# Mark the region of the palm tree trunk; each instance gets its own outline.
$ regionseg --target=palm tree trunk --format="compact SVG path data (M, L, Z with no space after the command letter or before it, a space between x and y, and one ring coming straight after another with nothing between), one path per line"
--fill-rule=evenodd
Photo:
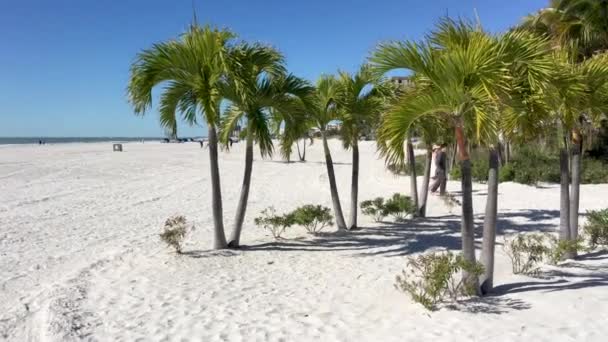
M411 139L408 135L407 142L407 155L410 171L410 192L413 203L415 208L419 210L418 196L417 189L417 178L416 171L415 158L413 146Z
M560 150L560 179L561 183L560 194L560 240L566 241L570 240L569 202L569 181L568 158L568 151L565 147ZM569 253L563 257L566 259L573 257Z
M462 243L462 250L464 259L472 264L476 263L475 248L475 234L473 210L472 193L471 165L467 147L467 143L462 124L460 123L455 128L456 141L458 145L459 157L461 164L461 169L462 177L461 181L462 191L462 216L461 221ZM480 295L479 280L476 275L463 272L463 276L468 285Z
M511 149L510 142L508 141L506 141L505 146L505 164L507 164L510 162L511 158Z
M352 150L352 167L351 190L351 203L350 220L349 229L357 228L358 195L358 190L359 168L359 156L358 143L356 138L353 143Z
M450 160L450 164L449 167L450 171L455 167L456 159L457 161L458 145L456 144L453 145L452 156ZM447 173L449 173L450 172L446 172L446 179L447 177Z
M420 197L418 214L419 217L426 217L426 211L430 178L432 159L432 147L427 144L427 151L425 161L425 165L423 181L422 186L420 193Z
M221 188L218 158L218 142L216 128L210 125L208 132L208 140L212 189L212 208L214 224L214 238L213 249L222 249L227 247L227 244L224 230L222 205Z
M303 154L301 160L302 162L306 161L306 139L303 139Z
M572 135L572 140L571 149L572 153L571 157L572 169L571 190L570 197L569 217L570 239L575 240L578 238L578 228L580 191L581 171L581 162L582 146L579 132L574 131ZM576 251L573 251L573 256L576 256Z
M484 267L484 273L481 280L481 290L483 294L491 293L493 286L493 278L496 234L497 212L498 181L499 169L499 160L498 151L492 146L489 152L489 160L488 189L484 221L481 261Z
M252 129L248 126L247 131L245 159L245 168L241 192L236 212L235 218L234 229L232 233L230 241L228 245L232 248L238 248L240 243L240 238L247 205L250 187L253 162L253 136Z
M340 202L335 176L332 159L327 140L325 131L322 131L323 144L329 181L330 185L330 189L336 222L337 226L339 230L345 230L347 226L346 225L343 214Z
M302 161L302 156L299 145L299 141L297 140L296 139L296 144L299 160Z

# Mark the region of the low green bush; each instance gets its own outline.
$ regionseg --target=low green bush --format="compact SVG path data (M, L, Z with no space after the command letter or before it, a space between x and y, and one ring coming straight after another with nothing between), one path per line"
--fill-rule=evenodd
M363 201L359 204L363 214L367 216L371 216L375 222L379 222L383 220L386 215L384 203L384 198L380 197L374 198L376 199Z
M174 248L177 253L180 254L182 253L182 245L183 241L187 234L195 229L193 225L189 226L187 221L184 216L174 216L167 219L164 224L163 231L160 235L161 240L167 244L170 247Z
M512 270L514 274L536 274L538 271L538 264L543 261L549 250L545 243L545 237L543 234L531 233L526 234L522 233L515 234L517 235L504 238L503 249L512 262Z
M294 222L294 223L302 226L311 234L316 234L321 231L324 227L333 225L333 218L330 208L319 205L308 204L300 207L291 212Z
M408 164L389 164L387 167L389 171L395 174L400 175L410 175L410 168ZM423 176L426 162L426 155L416 155L415 158L415 168L417 176Z
M403 270L401 274L397 276L395 286L397 289L409 294L414 301L421 304L428 310L435 310L438 303L447 300L457 300L462 296L466 296L475 294L475 289L468 288L459 273L463 271L480 276L483 272L483 266L478 263L471 263L465 260L461 254L456 255L451 252L438 252L434 253L423 254L416 257L408 257L407 269Z
M277 215L275 208L271 206L265 209L261 212L261 216L255 218L254 223L258 226L270 231L272 235L275 239L280 239L285 230L295 224L295 218L293 214L289 213L281 215Z
M595 184L608 183L608 163L604 161L593 159L584 158L582 164L581 183L586 184Z
M398 222L404 221L407 217L409 215L414 213L416 209L414 206L412 199L408 196L397 193L394 193L392 197L385 201L384 208L384 212L385 216L390 215Z
M590 249L594 249L600 246L604 247L608 247L608 209L602 209L604 210L588 211L587 214L587 221L583 229L584 232L587 237Z
M500 182L514 182L524 184L533 185L540 182L555 183L560 183L559 157L558 153L554 153L544 152L537 148L524 146L517 149L508 164L501 166L499 173L499 178ZM582 184L587 184L608 183L608 163L603 161L589 158L583 158L582 166L581 181ZM489 170L488 157L488 152L483 150L477 150L472 154L471 165L472 180L479 182L486 182ZM461 173L460 166L458 164L451 170L450 175L452 179L461 179Z
M561 240L556 236L552 234L548 234L549 248L548 247L547 258L548 262L552 265L557 265L561 260L562 262L567 254L574 254L580 251L585 250L584 241L580 235L576 240Z

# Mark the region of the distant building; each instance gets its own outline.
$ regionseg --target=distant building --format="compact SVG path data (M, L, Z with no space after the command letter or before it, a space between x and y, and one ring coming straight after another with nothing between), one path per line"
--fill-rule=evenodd
M411 83L410 77L404 76L392 76L390 80L391 82L400 87L407 87L412 84Z

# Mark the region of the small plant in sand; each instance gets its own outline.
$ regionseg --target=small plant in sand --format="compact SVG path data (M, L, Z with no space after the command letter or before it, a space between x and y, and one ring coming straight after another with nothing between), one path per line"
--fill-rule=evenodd
M410 197L397 193L395 193L392 197L387 200L384 205L384 213L387 215L392 215L396 222L400 222L404 221L408 216L414 213L416 209Z
M170 247L174 248L178 254L182 254L182 245L183 241L188 233L189 232L195 230L194 225L189 226L187 221L184 216L172 216L166 220L164 226L163 231L160 235L161 240L167 244Z
M474 264L465 260L461 254L457 255L448 251L423 254L416 257L409 257L406 269L402 271L402 274L397 276L395 286L399 290L408 293L414 301L421 304L428 310L435 310L440 302L448 300L455 301L464 296L470 296L475 294L475 289L467 287L463 277L459 274L464 271L477 276L483 274L483 266L479 263Z
M333 219L330 208L319 205L308 204L294 210L291 214L295 223L299 225L304 226L308 233L312 234L316 234L321 231L324 227L333 225L332 219Z
M452 211L456 206L460 206L460 203L457 198L453 194L449 193L445 193L445 194L440 195L440 198L443 202L448 208L449 212L452 213Z
M512 270L514 274L525 274L530 275L538 273L538 264L542 262L549 251L548 247L545 244L545 236L542 234L536 234L532 233L528 234L518 233L516 235L504 238L503 249L512 262Z
M364 215L373 217L375 222L379 222L383 220L386 215L386 210L384 200L382 197L378 197L372 200L366 200L361 202L360 207Z
M293 213L290 213L281 215L277 215L275 208L271 206L265 209L261 212L261 216L255 218L254 223L258 226L270 231L275 239L280 239L285 230L295 224L295 221Z
M556 236L552 234L547 234L547 238L549 242L549 246L547 249L547 256L548 262L552 265L557 265L561 261L565 259L567 255L575 255L577 252L585 250L583 237L579 236L576 240L561 240Z
M594 249L600 246L605 248L608 247L608 209L602 209L604 210L588 211L587 214L587 221L584 227L584 231L587 237L587 242L590 249Z

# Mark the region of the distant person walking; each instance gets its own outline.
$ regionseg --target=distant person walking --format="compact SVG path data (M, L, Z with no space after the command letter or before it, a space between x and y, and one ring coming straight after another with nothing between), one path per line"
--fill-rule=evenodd
M445 150L445 144L441 144L436 150L434 160L435 170L434 181L430 189L431 193L435 194L442 184L446 180L446 176L447 156Z

